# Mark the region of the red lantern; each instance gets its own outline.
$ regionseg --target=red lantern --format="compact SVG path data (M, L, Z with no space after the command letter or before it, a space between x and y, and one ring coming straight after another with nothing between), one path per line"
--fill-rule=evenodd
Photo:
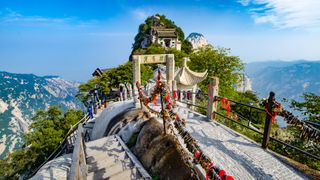
M202 153L200 151L196 151L194 155L196 159L199 159Z
M225 169L224 171L223 169L219 171L219 175L221 178L226 174Z
M235 179L231 176L227 176L226 179L227 180L233 180Z

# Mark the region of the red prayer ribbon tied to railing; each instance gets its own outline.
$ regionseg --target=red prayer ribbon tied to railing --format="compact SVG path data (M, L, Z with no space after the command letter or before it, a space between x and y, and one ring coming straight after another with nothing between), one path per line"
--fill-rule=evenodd
M169 93L165 98L165 102L169 102L169 101L171 97Z
M154 105L157 105L157 96L155 96L157 95L153 96L153 101Z
M271 116L272 123L275 124L276 124L276 119L275 119L277 115L277 112L270 112L272 113L269 112L267 107L266 106L265 110L268 115Z
M222 97L221 100L222 108L226 110L227 112L227 116L230 117L231 115L231 110L230 101L226 98Z
M178 91L174 90L173 95L173 96L176 101L177 97L177 92Z

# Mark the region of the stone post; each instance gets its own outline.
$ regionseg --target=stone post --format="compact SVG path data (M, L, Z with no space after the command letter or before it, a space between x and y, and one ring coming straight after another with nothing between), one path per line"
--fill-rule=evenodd
M133 95L134 101L136 105L137 109L139 107L139 103L138 96L139 96L137 87L136 86L136 82L137 82L141 83L140 74L140 57L136 55L133 55L133 83L132 81L133 89Z
M123 90L124 96L124 100L127 100L128 98L128 92L126 87L124 85L124 92Z
M128 86L129 94L129 98L131 99L133 97L132 86L131 84L126 85Z
M173 54L170 54L166 55L166 77L168 85L168 86L170 89L171 92L172 90L172 82L174 78L174 73L175 65L174 56Z
M217 103L214 103L214 97L219 95L218 94L219 80L217 77L212 77L210 81L208 93L208 103L207 112L207 116L210 120L211 118L215 119L215 114L214 114L217 110Z
M119 101L123 101L123 92L119 91L120 97Z
M192 89L192 104L195 105L196 98L196 94L194 93L196 93L197 85L194 85ZM194 106L191 106L191 109L194 110L195 109Z

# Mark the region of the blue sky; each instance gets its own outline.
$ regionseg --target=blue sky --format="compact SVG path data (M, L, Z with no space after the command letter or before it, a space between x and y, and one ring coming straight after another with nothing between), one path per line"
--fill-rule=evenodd
M97 67L113 67L127 61L138 26L146 17L156 13L164 14L184 30L186 35L192 32L201 32L213 45L231 48L232 55L237 55L245 62L272 60L294 60L299 59L320 60L320 0L183 0L179 1L169 0L113 0L92 0L88 1L82 0L31 0L27 1L17 0L0 0L0 70L19 73L33 73L39 75L58 75L69 80L85 81L89 78L92 71Z

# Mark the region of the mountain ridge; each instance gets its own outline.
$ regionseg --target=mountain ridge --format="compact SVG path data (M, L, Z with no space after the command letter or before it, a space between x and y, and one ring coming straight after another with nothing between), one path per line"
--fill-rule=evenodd
M45 75L47 76L39 76L32 74L27 74L11 73L4 71L0 71L0 125L0 158L3 158L6 153L11 151L16 148L20 147L23 143L23 134L28 131L28 127L31 122L31 118L35 115L36 111L40 109L46 109L52 105L59 106L64 110L71 108L81 108L84 106L75 97L78 91L77 86L78 88L79 83L71 82L57 76Z
M312 92L320 95L320 82L318 72L320 72L320 61L295 60L297 61L271 61L255 62L249 63L245 65L245 73L249 76L252 81L253 90L257 91L260 97L266 97L269 91L275 91L277 98L283 98L301 100L302 93L307 92Z

